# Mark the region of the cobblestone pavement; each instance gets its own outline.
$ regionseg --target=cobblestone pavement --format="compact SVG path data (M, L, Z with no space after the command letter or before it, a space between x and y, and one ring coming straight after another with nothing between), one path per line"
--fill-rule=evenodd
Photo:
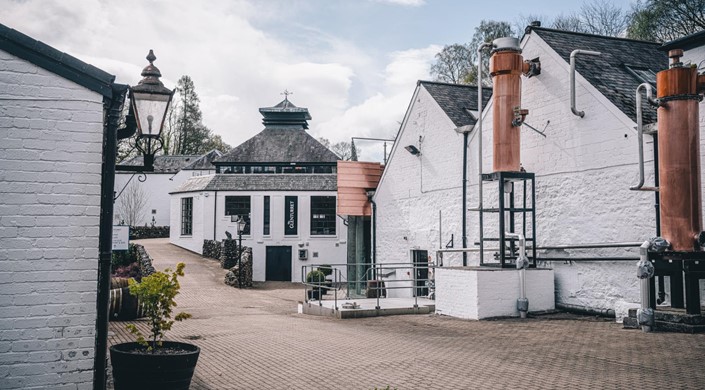
M288 283L264 283L252 289L239 290L223 284L224 272L215 260L209 260L169 244L166 239L141 241L153 258L157 269L172 267L179 261L187 263L177 309L191 313L194 318L174 325L167 339L197 344L202 350L191 389L372 389L376 388L405 389L499 389L660 388L705 389L705 335L650 333L622 329L621 324L591 318L560 315L525 320L467 321L435 315L411 315L348 320L337 320L296 314L297 302L303 298L303 289ZM131 340L122 323L111 323L111 344Z

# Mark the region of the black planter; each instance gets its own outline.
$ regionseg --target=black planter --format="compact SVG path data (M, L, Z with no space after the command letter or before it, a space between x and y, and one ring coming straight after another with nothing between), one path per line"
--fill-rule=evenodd
M137 343L122 343L110 347L110 357L113 370L114 386L115 390L146 390L167 389L172 390L189 388L194 371L200 352L200 348L191 344L164 341L162 347L171 347L185 350L186 352L165 355L153 354ZM141 350L136 352L126 352L132 351L137 347Z
M321 291L322 289L315 288L311 290L309 290L307 291L308 299L311 300L320 300L321 294L322 296Z

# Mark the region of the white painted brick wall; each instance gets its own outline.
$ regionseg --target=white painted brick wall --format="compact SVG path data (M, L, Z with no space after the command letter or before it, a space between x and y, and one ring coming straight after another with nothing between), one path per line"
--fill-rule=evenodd
M522 80L522 107L531 111L525 122L541 129L550 120L545 139L527 128L522 130L521 161L526 170L536 174L537 233L538 245L638 241L652 237L655 233L653 193L629 191L638 180L636 124L578 75L577 79L577 107L587 113L583 119L570 113L568 63L551 50L536 34L532 34L524 46L524 58L540 57L543 69L540 76ZM378 205L378 259L382 262L410 261L411 249L427 249L433 257L438 246L438 211L443 210L443 243L449 241L451 232L455 234L455 248L461 247L461 210L462 138L454 133L452 124L422 87L411 106L409 117L394 151L375 199ZM639 294L633 263L574 263L550 262L545 265L555 268L557 302L616 309L618 318L629 308L638 305ZM402 148L418 140L418 135L425 135L421 159L427 167L426 159L444 165L435 171L432 191L423 193L419 190L421 162ZM468 158L469 164L468 208L477 206L477 138L472 134ZM483 132L484 172L492 171L492 108L486 106ZM637 256L636 250L619 250L550 252L560 256ZM477 212L468 212L468 241L470 246L480 237ZM651 138L646 136L645 152L647 183L653 183L653 166ZM497 189L491 185L484 185L484 207L496 206ZM460 255L446 256L445 264L459 265ZM496 221L494 227L486 220L486 236L496 232ZM701 133L705 126L705 105L701 103ZM472 253L470 265L478 265L478 254ZM705 152L705 137L701 135L701 154Z
M253 247L253 281L264 281L266 276L266 246L292 246L292 282L301 282L302 266L316 264L341 265L335 268L340 269L344 281L347 274L347 228L340 218L336 218L336 236L311 236L310 231L310 196L335 196L336 192L252 192L218 191L217 196L217 229L214 237L219 241L224 239L226 230L232 233L235 239L237 230L236 226L224 212L226 196L251 196L251 235L242 236L243 246ZM213 230L214 222L213 218L215 193L211 191L206 198L205 192L174 194L171 200L171 219L170 242L176 245L201 254L204 239L212 240L214 236ZM298 236L284 236L284 196L298 196ZM193 234L189 236L181 236L181 198L194 197ZM263 198L266 194L270 196L270 235L263 236ZM298 260L298 249L308 249L309 255L308 260ZM314 252L318 253L318 257L314 257Z
M102 96L0 50L0 140L0 271L0 389L50 388L55 389L79 389L92 387L92 369L93 365L100 196L102 139Z

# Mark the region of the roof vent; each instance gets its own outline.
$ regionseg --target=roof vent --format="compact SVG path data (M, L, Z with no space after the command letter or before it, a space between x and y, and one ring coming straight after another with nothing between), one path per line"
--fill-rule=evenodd
M537 21L532 21L530 24L531 27L541 27L541 21L535 20Z

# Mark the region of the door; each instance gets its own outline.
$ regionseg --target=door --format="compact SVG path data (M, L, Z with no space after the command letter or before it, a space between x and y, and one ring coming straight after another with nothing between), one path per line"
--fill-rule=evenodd
M291 281L292 277L292 250L291 246L266 246L266 260L265 281Z
M428 280L429 275L428 262L428 251L424 250L412 250L412 257L414 265L415 277L415 296L428 296L428 288L426 283Z

